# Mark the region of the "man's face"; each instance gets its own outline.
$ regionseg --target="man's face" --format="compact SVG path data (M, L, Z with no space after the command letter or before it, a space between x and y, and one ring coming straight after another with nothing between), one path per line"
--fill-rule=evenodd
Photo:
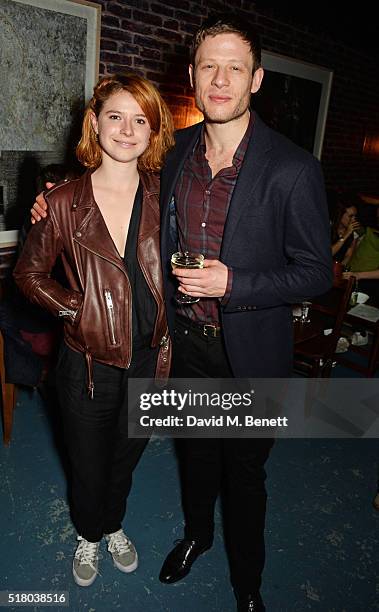
M253 59L249 44L238 35L234 33L224 33L214 36L207 36L198 48L195 59L195 66L190 65L189 69L191 84L195 90L196 105L203 113L206 121L214 123L227 123L236 119L247 113L250 103L250 95L259 90L263 76L262 68L257 69L253 76Z

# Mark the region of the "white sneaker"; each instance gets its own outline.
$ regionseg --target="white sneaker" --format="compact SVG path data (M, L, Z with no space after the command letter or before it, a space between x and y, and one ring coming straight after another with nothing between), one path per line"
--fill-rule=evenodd
M80 536L76 536L79 543L73 559L73 576L76 583L80 586L90 586L95 580L98 573L98 551L100 542L93 543Z
M111 534L106 534L105 537L108 543L108 550L112 556L114 564L120 571L128 573L134 571L138 565L138 556L135 547L125 534L121 528L120 530Z
M367 334L364 335L359 332L354 332L351 339L351 344L355 346L360 346L367 345L368 343L368 338Z

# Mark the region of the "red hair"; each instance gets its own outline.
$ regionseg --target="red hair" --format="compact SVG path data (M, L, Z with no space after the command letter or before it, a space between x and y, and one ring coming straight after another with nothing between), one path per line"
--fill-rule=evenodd
M105 101L112 95L121 91L127 91L133 96L146 116L152 131L148 147L138 159L138 165L139 169L152 172L159 171L163 164L164 158L167 152L174 144L173 132L174 128L171 113L155 86L144 78L133 73L117 74L100 79L94 89L94 93L85 111L82 129L82 135L76 150L77 158L84 166L95 169L100 166L102 159L102 150L97 140L95 132L91 122L91 114L94 113L98 117Z

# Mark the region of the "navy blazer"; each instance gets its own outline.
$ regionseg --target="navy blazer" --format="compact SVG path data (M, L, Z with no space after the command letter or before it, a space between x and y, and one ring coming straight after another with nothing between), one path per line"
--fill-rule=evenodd
M223 263L233 268L233 281L230 298L221 309L221 319L226 351L235 377L285 377L291 375L293 350L292 313L291 304L323 293L330 288L332 281L332 266L329 224L323 178L319 162L310 154L270 128L256 115L253 131L232 197L225 226L220 258ZM169 152L162 174L161 189L161 228L162 256L169 330L173 333L175 311L173 296L177 285L171 273L170 255L177 250L174 191L184 163L198 139L202 124L198 124L177 132L175 148Z

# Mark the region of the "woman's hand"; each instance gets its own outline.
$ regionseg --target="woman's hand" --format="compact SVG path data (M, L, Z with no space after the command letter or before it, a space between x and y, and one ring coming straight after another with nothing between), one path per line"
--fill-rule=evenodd
M352 219L349 223L342 237L345 239L347 239L353 232L357 230L361 227L359 222L355 219Z

